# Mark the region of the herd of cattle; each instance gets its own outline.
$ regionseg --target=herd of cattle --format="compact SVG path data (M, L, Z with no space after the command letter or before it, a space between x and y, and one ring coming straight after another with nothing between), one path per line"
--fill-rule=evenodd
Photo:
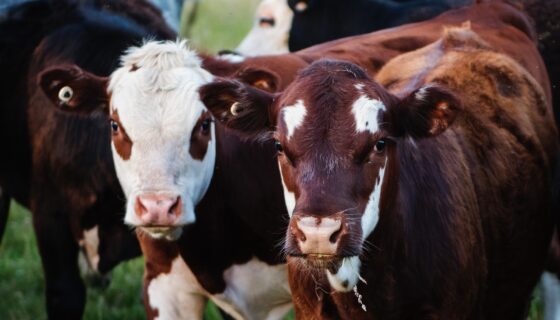
M526 319L533 291L544 270L560 272L560 246L554 230L559 223L560 145L556 124L560 117L560 3L546 0L501 1L439 0L390 1L372 0L263 0L257 11L255 26L236 50L213 55L193 51L169 27L158 8L147 0L32 0L0 11L0 139L3 151L0 161L0 236L5 227L11 199L30 209L46 281L46 308L49 319L81 319L86 295L77 258L83 253L91 270L104 275L120 262L143 254L145 261L143 299L148 319L200 319L209 298L234 319L281 319L293 307L297 319ZM549 297L546 316L553 320L560 297ZM557 279L549 273L543 287L554 292Z

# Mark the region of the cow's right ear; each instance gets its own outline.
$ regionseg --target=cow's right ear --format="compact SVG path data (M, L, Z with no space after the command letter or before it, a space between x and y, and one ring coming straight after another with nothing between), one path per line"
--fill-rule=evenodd
M227 127L251 137L255 137L263 133L273 130L275 120L271 113L275 95L234 80L217 80L201 87L199 91L201 99L210 112Z
M109 98L107 92L108 77L100 77L83 70L75 65L60 65L46 69L39 74L37 79L39 86L56 107L64 111L85 114L89 114L97 110L101 110L108 111L108 102Z

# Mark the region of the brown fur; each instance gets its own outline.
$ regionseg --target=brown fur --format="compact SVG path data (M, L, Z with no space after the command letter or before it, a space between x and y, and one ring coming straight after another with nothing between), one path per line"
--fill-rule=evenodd
M379 72L377 79L380 84L391 84L391 93L366 77L363 71L347 62L319 61L301 73L296 80L265 109L260 105L254 106L275 120L283 108L302 98L307 111L304 122L289 140L285 139L286 129L282 121L269 123L283 147L279 160L285 181L298 197L292 220L303 213L319 217L339 216L342 211L348 223L348 239L340 241L336 259L358 254L362 262L361 275L367 283L358 282L357 289L368 312L362 310L353 293L334 293L325 278L325 270L310 268L316 265L300 258L296 242L291 240L293 227L288 230L286 250L292 256L289 261L290 277L297 317L304 319L498 319L524 319L533 288L543 270L552 229L551 184L559 154L558 136L552 115L546 75L540 78L523 67L543 65L529 38L516 38L517 51L509 44L513 59L501 52L509 36L504 34L496 46L492 39L473 33L467 24L463 28L446 30L442 39L416 51L395 58ZM359 94L355 88L358 83L365 84L364 94L382 101L388 109L380 116L381 129L374 134L356 133L350 107ZM365 244L361 243L360 224L352 224L358 217L383 161L387 158L385 179L382 185L379 222ZM388 144L382 153L373 153L371 145L383 138ZM227 122L250 121L243 118L259 111L255 109ZM428 83L440 84L424 90L421 98L417 89ZM220 114L220 103L207 105L213 113ZM246 90L230 82L229 91L242 92ZM247 95L247 100L266 101L261 95ZM517 61L523 51L524 57Z
M113 110L111 113L110 119L115 122L118 126L116 131L112 128L110 129L112 133L111 138L116 151L120 157L124 160L130 159L133 143L126 132L125 128L120 121L118 110Z
M211 120L211 116L209 112L203 112L203 113L195 125L193 132L191 136L189 152L194 159L202 160L207 152L208 144L211 138L210 126L205 130L202 125L205 120L207 123Z

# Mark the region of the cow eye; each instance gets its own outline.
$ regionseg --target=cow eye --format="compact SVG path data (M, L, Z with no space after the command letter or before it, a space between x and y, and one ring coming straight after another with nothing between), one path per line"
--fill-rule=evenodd
M375 152L379 153L383 152L386 146L386 144L385 140L381 139L382 140L377 141L374 148Z
M64 86L59 90L58 97L62 102L68 102L72 99L73 95L73 91L71 87L67 86Z
M211 125L211 119L205 119L201 124L201 129L203 132L204 133L208 133Z
M111 129L113 133L114 134L118 133L119 127L118 123L116 121L112 120L110 122Z
M277 140L275 140L275 147L278 152L283 152L283 148L281 143Z

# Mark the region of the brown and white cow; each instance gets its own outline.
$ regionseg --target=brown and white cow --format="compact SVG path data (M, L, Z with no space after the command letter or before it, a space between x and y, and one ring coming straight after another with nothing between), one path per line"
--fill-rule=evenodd
M140 47L132 47L122 58L122 65L109 78L96 76L72 65L55 66L40 75L40 83L54 105L65 111L86 115L102 109L110 115L113 155L116 171L127 200L125 223L138 228L138 236L146 261L145 284L144 289L148 318L179 319L201 318L206 300L211 299L219 306L237 319L281 319L291 308L291 296L287 281L287 269L281 254L276 249L286 227L286 214L279 174L274 159L274 145L243 141L236 135L226 132L223 126L216 124L199 97L198 88L214 79L202 66L202 60L182 42L149 42ZM70 97L65 99L65 92L71 92Z
M385 66L373 82L360 67L347 62L328 60L313 63L281 94L271 94L259 91L238 82L221 80L202 87L202 97L210 111L232 128L253 136L274 135L290 219L285 248L288 255L290 280L297 317L303 319L524 319L533 289L543 269L552 230L551 184L559 154L558 136L550 103L543 88L548 82L539 82L519 63L494 49L467 26L448 29L441 39L428 46L396 58ZM531 43L526 37L520 45Z

